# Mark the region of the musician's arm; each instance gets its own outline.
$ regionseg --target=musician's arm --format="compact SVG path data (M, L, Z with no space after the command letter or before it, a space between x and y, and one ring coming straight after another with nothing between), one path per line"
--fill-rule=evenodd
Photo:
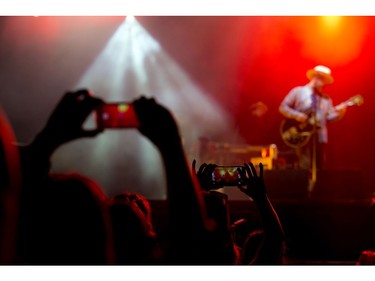
M334 106L332 105L332 101L330 101L330 109L328 112L327 120L330 121L337 121L343 118L346 112L347 107L346 103L342 103L336 106Z
M306 121L307 117L308 116L304 113L299 111L292 108L292 105L295 104L299 89L299 87L296 87L290 91L281 103L279 107L279 112L284 116L287 118L294 119L300 122L302 122Z

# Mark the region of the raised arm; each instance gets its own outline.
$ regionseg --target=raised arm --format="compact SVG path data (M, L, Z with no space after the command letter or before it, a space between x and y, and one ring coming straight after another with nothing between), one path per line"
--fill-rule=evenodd
M97 129L91 130L85 130L81 127L88 116L102 101L99 99L91 96L91 93L87 90L80 90L75 92L69 92L64 95L52 113L43 129L36 137L31 144L21 148L24 170L27 178L43 175L47 175L50 167L50 158L56 149L63 144L76 139L84 137L92 137L97 135L101 130Z
M162 106L156 103L154 99L149 99L142 97L134 102L134 106L141 125L139 131L148 138L157 147L161 154L163 160L167 181L167 196L168 200L171 237L171 244L168 254L170 259L169 262L183 264L197 263L201 257L200 246L203 242L206 236L207 226L208 222L203 199L200 189L199 182L192 175L187 162L176 122L169 111Z
M248 182L245 187L239 186L240 190L253 199L258 208L263 229L264 238L255 256L252 261L247 261L251 264L280 264L283 255L284 241L284 233L279 218L266 193L266 189L263 177L263 166L260 162L260 167L259 177L253 163L244 164L245 168L241 171L244 178L247 173ZM244 247L244 251L246 251L246 244Z
M0 104L0 265L11 264L16 260L16 239L18 230L19 208L19 201L22 182L22 175L20 165L19 153L18 148L14 145L16 138L10 123L5 113L2 109Z

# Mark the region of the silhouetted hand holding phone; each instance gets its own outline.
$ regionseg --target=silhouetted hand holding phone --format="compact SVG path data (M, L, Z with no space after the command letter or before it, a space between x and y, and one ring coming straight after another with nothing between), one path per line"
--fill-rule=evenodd
M263 201L267 199L265 185L263 177L263 166L261 162L259 165L259 177L258 175L255 167L252 162L248 163L250 164L244 163L244 167L241 171L241 175L243 178L247 178L247 182L246 186L238 186L239 189L248 196L252 198L255 201Z
M151 141L159 150L165 167L167 187L167 199L169 211L170 233L171 240L166 254L168 263L177 264L187 264L198 263L204 258L205 252L203 246L206 241L208 225L208 220L203 198L198 181L192 175L187 162L181 140L177 125L170 111L152 99L142 97L132 102L140 124L139 131Z
M218 187L214 187L212 183L212 174L217 166L216 164L211 164L203 163L199 168L197 172L196 169L196 160L193 160L192 165L192 170L196 175L203 191L204 190L216 189Z
M39 175L46 176L49 170L50 164L50 158L54 151L61 145L70 141L83 137L92 137L97 135L102 129L85 130L81 127L86 119L93 110L103 103L101 99L92 97L88 90L83 89L73 92L69 92L64 95L53 111L48 120L46 125L29 146L20 147L22 154L24 170L27 177L35 177Z
M158 104L153 98L149 98L141 97L133 102L135 111L137 115L140 124L139 131L144 135L150 139L159 149L167 149L171 145L175 145L176 141L180 142L180 138L177 125L170 111L161 105Z
M91 96L90 92L84 89L73 92L69 92L65 94L56 107L49 118L47 124L37 138L42 138L48 142L48 147L51 149L55 149L59 146L69 141L83 137L91 137L96 136L102 129L84 130L82 127L83 123L91 112L102 103L102 100Z

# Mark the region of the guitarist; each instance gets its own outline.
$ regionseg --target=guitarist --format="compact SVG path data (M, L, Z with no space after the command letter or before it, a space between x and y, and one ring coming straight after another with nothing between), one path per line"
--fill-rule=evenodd
M337 106L333 106L331 98L326 94L322 92L323 88L328 84L333 83L334 80L331 74L331 70L325 66L319 65L307 71L306 75L310 81L304 86L298 86L292 89L282 101L279 108L280 113L287 118L296 120L300 126L307 126L312 133L312 136L307 144L300 147L296 147L296 153L299 160L299 166L303 169L312 169L312 163L315 161L315 167L318 170L323 167L325 155L324 151L328 138L326 121L332 121L341 119L344 115L346 111L346 104L341 104ZM315 147L315 154L313 152L313 144ZM312 156L315 155L314 161Z

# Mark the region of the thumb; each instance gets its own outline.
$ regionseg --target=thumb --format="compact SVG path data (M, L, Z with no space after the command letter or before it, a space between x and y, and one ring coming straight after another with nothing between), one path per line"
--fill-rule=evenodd
M100 133L104 131L103 130L102 128L96 128L98 129L86 130L82 130L81 132L81 136L84 137L94 137Z
M195 174L196 172L196 160L194 159L192 163L192 170Z
M237 188L241 191L245 193L246 193L246 189L242 186L238 185Z

